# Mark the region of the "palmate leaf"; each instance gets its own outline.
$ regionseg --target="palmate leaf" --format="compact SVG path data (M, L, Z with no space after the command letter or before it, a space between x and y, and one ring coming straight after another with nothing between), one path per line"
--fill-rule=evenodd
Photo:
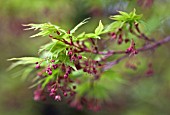
M50 23L46 23L42 24L23 24L23 26L29 27L23 30L40 30L40 32L29 37L45 36L47 36L56 32L57 31L59 31L61 33L66 33L66 31L62 29L58 26L54 25Z
M133 11L128 14L128 13L120 11L118 11L119 13L119 15L110 16L110 19L117 21L121 21L126 23L130 23L137 22L141 19L142 15L137 15L136 13L136 9L133 10Z

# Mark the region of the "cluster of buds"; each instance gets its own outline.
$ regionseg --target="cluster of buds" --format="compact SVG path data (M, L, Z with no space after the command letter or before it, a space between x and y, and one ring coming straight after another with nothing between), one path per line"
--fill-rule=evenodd
M76 49L71 48L66 50L68 50L68 55L70 59L70 61L74 61L74 62L78 61L82 59L82 55L78 54L79 50L75 48Z
M66 97L67 97L69 93L70 96L73 96L77 93L75 92L76 86L69 87L71 86L67 85L70 83L68 82L74 82L71 80L65 80L63 77L59 77L57 81L49 82L47 86L47 87L49 94L50 97L54 98L54 100L60 101L61 99L60 92L62 92L63 96ZM60 85L61 83L61 82L65 85Z
M83 71L88 73L91 74L97 74L98 71L97 70L98 67L102 65L98 62L100 61L90 60L88 60L83 63L84 64Z
M44 68L40 73L39 71L38 76L41 76L45 71L48 75L52 75L52 70L54 70L58 68L60 66L58 64L54 64L55 60L51 60L51 63L53 64L49 64L47 68L46 68L44 72ZM37 69L41 69L39 68L41 67L39 63L43 63L41 62L37 62L34 64L36 64L35 68Z
M62 92L65 97L69 94L71 95L69 96L73 96L77 93L75 91L76 87L75 85L71 87L70 86L69 84L73 82L73 80L72 80L68 77L71 72L72 72L72 68L69 66L64 65L66 64L57 64L56 65L55 60L51 60L47 67L48 68L44 67L46 69L43 69L39 72L38 73L39 76L43 76L45 77L40 77L40 79L48 76L46 75L50 75L49 76L53 74L54 74L53 76L55 77L55 73L53 73L54 70L59 69L62 71L62 74L55 79L50 80L48 84L46 85L44 89L43 90L41 85L37 87L37 90L35 90L34 95L34 100L40 100L44 99L45 95L44 97L44 92L47 87L47 91L49 92L49 96L53 98L55 100L59 101L61 100L61 96L60 92ZM38 69L40 69L40 67L37 68L37 65L39 65L39 62L36 62L36 68Z
M136 49L135 48L135 44L133 40L132 39L130 46L126 51L127 54L132 54L133 55L138 53Z
M121 27L120 29L119 27L118 32L113 32L109 34L111 37L111 39L116 40L117 40L117 44L120 45L124 42L126 43L130 41L129 40L128 38L123 39L124 35L123 37L123 31Z

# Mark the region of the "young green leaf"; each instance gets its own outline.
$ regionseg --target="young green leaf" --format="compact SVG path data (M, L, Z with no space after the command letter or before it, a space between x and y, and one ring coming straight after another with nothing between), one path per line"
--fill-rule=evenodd
M123 26L125 22L117 21L116 21L112 23L106 27L102 33L114 32L116 29L123 27Z
M81 22L70 31L71 34L75 33L76 30L80 27L88 22L87 20L89 20L91 18L87 18Z
M122 11L118 11L121 15L127 17L125 18L129 18L130 17L128 13Z
M40 50L39 48L39 53L41 53L43 51L48 51L53 53L57 51L61 51L59 50L64 49L69 46L67 46L67 45L62 42L58 41L53 41L55 42L51 42L43 46L41 46Z
M95 29L95 33L96 35L100 35L102 32L104 28L103 24L102 23L100 19L98 27Z
M46 77L42 85L42 88L46 88L44 87L49 83L52 78L53 80L53 77L55 76L51 75L47 77Z
M34 64L36 62L42 61L42 59L41 58L31 57L24 57L20 58L12 58L7 60L10 61L18 61L12 64L11 65L8 69L9 70L10 70L20 65Z
M33 62L29 61L18 61L13 63L6 69L9 70L10 70L18 66L23 65L33 64ZM34 61L34 63L35 63L35 62Z
M24 64L29 64L34 63L38 61L39 61L43 60L41 58L33 57L24 57L20 58L12 58L7 60L10 61L24 61L26 63Z
M39 80L28 88L31 89L41 84L42 83L44 83L42 82L46 79L44 78L40 80Z
M86 33L84 39L91 38L95 38L100 39L100 36L97 35L93 33L88 33L87 35Z
M110 16L110 19L117 21L125 21L126 19L126 17L121 15L113 15L115 16Z
M119 13L119 15L110 16L110 19L117 21L121 21L126 23L130 23L131 24L140 20L142 16L143 15L136 15L136 9L133 10L133 11L128 14L128 13L120 11L118 11Z
M82 40L84 38L85 34L85 32L84 32L80 34L75 38L78 40ZM73 39L73 41L74 41L74 40Z
M66 33L65 30L59 28L61 27L54 25L50 23L46 23L42 24L23 24L23 26L30 27L23 30L39 30L40 32L31 36L32 37L43 36L47 36L56 32L57 31L59 31L61 33Z

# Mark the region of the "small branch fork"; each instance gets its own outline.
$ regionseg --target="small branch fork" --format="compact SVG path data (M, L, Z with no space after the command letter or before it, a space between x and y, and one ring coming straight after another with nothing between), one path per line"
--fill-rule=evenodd
M144 47L137 49L138 52L142 52L154 49L162 45L163 44L164 44L170 41L170 36L167 37L159 41L155 42L152 44L145 45ZM103 71L105 71L111 68L113 68L111 67L117 64L124 59L130 56L128 55L130 54L125 54L125 55L113 61L109 62L106 63L103 68ZM122 53L126 53L124 52L126 51L122 52Z

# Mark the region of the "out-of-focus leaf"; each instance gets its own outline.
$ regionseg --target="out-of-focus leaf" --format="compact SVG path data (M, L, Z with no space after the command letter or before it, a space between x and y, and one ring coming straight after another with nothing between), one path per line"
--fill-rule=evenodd
M41 84L45 79L45 78L39 80L38 81L29 87L29 89L33 88Z
M76 87L76 91L80 97L81 96L82 96L90 90L90 83L87 81L82 84L78 85L77 89ZM83 77L84 77L84 76L83 75Z
M109 70L102 73L102 74L99 80L98 80L91 82L89 82L93 79L88 75L86 76L84 72L84 75L80 75L83 77L80 77L83 81L84 79L83 83L78 85L76 90L79 96L85 95L89 98L93 98L103 100L109 100L112 93L116 93L121 90L120 89L122 84L125 83L125 82L120 75L115 72L111 70Z
M14 73L13 71L10 76L15 77L21 77L22 80L24 80L31 74L34 69L34 66L32 65L30 65L23 68L24 67L21 68L17 68L15 71L14 69ZM16 72L16 70L17 70L17 71Z
M18 61L12 64L11 65L8 69L9 70L10 70L20 65L34 64L36 62L42 61L42 59L41 58L33 57L24 57L20 58L12 58L7 60L10 61Z
M22 75L21 74L21 79L24 80L29 76L34 69L34 67L30 66L32 67L29 67L25 68L23 72L21 73Z

